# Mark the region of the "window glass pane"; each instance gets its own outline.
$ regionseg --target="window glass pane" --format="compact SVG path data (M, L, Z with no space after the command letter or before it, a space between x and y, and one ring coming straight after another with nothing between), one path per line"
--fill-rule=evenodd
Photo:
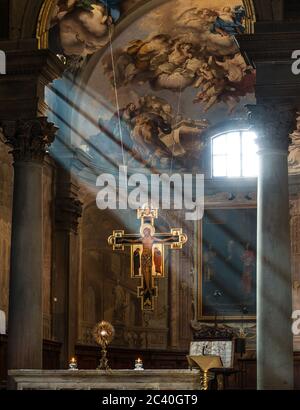
M243 166L242 172L244 177L252 177L257 176L258 172L258 165L257 146L255 142L256 137L255 133L251 132L243 132L242 148Z
M241 139L239 131L238 133L231 133L227 134L227 146L228 154L227 169L227 173L228 177L240 177L241 175Z
M226 155L227 151L227 135L225 134L218 136L213 139L213 155Z
M222 177L227 176L227 157L225 156L218 155L213 157L213 176L216 177Z
M240 157L240 134L239 132L235 132L233 133L228 133L227 136L227 153L232 159L235 158Z
M240 155L232 155L227 157L227 176L230 177L240 177L241 175L241 162Z

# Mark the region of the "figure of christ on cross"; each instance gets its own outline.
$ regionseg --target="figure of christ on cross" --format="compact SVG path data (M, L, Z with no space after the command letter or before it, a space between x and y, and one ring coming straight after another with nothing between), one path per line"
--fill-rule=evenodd
M156 294L156 287L153 286L153 248L154 244L161 244L159 243L168 244L174 238L170 234L170 237L162 239L154 236L152 236L151 227L144 227L141 238L134 240L124 239L123 244L142 244L141 265L141 272L143 279L143 285L139 296L143 296L144 301L144 305L147 304L152 306L152 299Z
M161 233L155 234L155 228L150 224L146 223L141 225L140 235L120 233L120 231L115 231L113 235L109 238L109 244L113 245L115 249L119 249L123 250L126 245L132 246L139 245L142 250L140 261L140 266L138 265L133 268L132 276L137 277L136 272L140 269L142 281L140 288L139 286L138 296L142 298L142 310L153 310L154 301L154 297L157 296L157 288L153 282L154 277L163 276L163 260L160 268L160 272L155 272L154 265L155 249L155 245L160 244L165 245L169 245L174 249L181 249L183 244L187 241L186 235L182 233L181 229L176 229L169 233ZM132 252L134 260L133 265L135 265L136 261L137 252Z

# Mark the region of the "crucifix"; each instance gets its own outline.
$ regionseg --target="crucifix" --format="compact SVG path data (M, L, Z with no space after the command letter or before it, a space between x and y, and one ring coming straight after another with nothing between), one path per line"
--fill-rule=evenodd
M164 247L169 245L171 249L181 249L183 245L187 242L187 235L183 233L181 228L171 229L171 233L155 233L154 221L158 218L158 210L150 208L149 206L145 206L137 210L137 218L141 221L140 232L136 234L127 234L122 230L115 230L112 235L108 238L108 242L113 248L113 250L124 250L126 245L131 247L131 278L140 278L140 286L138 286L138 297L141 298L141 306L142 310L152 311L154 308L154 300L158 295L158 289L156 284L156 280L165 276L164 265Z

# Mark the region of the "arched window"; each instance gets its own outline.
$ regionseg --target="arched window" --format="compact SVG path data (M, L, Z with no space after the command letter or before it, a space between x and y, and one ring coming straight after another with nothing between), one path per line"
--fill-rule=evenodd
M212 173L213 177L256 177L258 173L258 167L257 146L255 142L256 136L254 132L246 131L237 131L233 132L229 132L216 136L212 138Z

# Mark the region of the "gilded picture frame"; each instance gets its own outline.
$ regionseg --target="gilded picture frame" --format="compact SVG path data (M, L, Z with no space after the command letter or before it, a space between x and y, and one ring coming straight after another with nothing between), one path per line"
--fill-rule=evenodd
M206 207L203 219L197 223L196 235L197 257L197 273L196 277L197 289L197 320L206 322L217 321L256 321L256 205L252 204L248 206L244 205L233 207Z

